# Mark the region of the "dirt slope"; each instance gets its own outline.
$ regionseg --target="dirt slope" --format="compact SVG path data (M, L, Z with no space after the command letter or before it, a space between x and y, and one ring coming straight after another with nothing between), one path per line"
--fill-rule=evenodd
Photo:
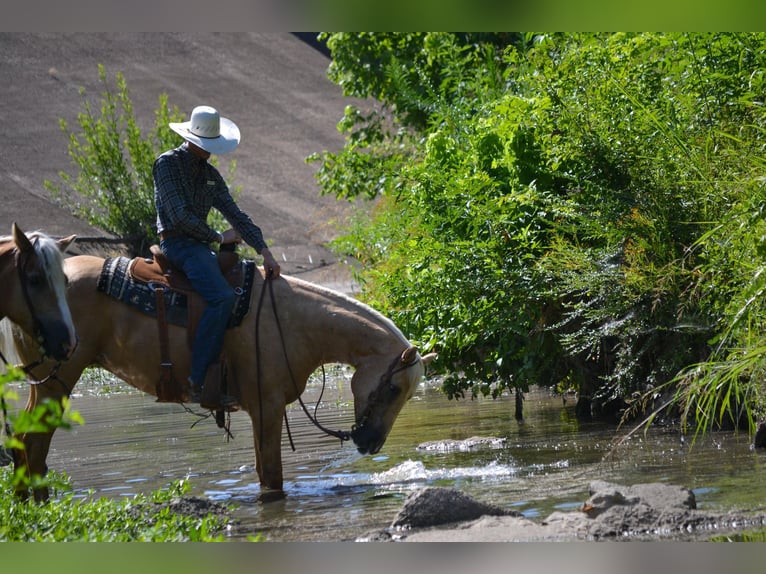
M126 78L138 121L145 129L152 125L160 93L168 93L169 101L187 115L196 104L211 104L237 123L242 133L242 144L229 156L237 160L236 184L242 187L241 205L262 228L274 254L285 259L285 271L332 284L335 272L320 267L322 261L332 265L334 257L322 246L335 232L327 223L343 216L348 206L331 198L321 198L313 176L316 166L304 163L311 152L340 149L344 140L335 128L348 101L341 96L340 89L325 77L329 58L289 33L185 34L29 34L4 33L0 35L0 96L4 136L0 142L0 234L10 233L11 222L16 221L26 230L41 229L54 235L104 236L103 232L74 217L51 200L42 182L47 179L57 181L60 169L73 173L59 119L65 119L73 129L82 106L81 87L92 102L100 102L97 65L103 64L110 78L120 71Z

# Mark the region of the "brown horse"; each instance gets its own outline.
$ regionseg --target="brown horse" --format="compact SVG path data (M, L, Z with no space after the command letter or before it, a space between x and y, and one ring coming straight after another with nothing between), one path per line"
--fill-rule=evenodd
M6 317L19 326L37 344L39 354L61 360L68 358L76 346L75 330L66 297L66 278L62 268L63 262L62 254L76 237L72 236L57 241L40 232L31 233L28 237L14 222L11 236L0 237L0 320Z
M240 325L227 331L224 348L227 361L227 379L239 392L241 408L250 415L254 436L255 460L261 486L261 500L282 498L283 477L281 452L283 416L287 405L298 399L312 373L325 363L342 363L355 367L351 384L355 405L355 426L346 438L352 438L360 454L375 453L382 447L401 408L412 395L433 355L422 357L393 323L372 308L344 295L290 276L265 280L259 267L255 273L252 308ZM74 387L85 367L100 366L146 393L156 395L156 385L161 376L161 357L157 320L96 290L104 259L90 256L77 256L65 260L65 270L69 280L68 297L80 342L74 355L57 370L58 383L32 386L27 407L28 411L47 398L59 400ZM169 347L174 380L186 381L191 367L186 328L169 325ZM21 438L25 446L28 473L43 474L52 434L29 434ZM26 361L37 359L35 346L16 332L17 352ZM43 364L33 371L43 378L51 366ZM37 499L48 497L45 489L34 493ZM255 303L263 297L263 307Z

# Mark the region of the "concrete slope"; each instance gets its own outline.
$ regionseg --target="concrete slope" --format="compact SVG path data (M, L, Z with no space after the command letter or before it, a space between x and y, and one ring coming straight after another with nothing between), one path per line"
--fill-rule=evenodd
M98 64L103 64L110 79L119 71L126 78L137 119L143 128L152 127L160 93L164 93L186 116L196 104L211 104L237 123L242 133L242 144L231 154L221 157L220 166L227 167L229 157L238 161L234 184L242 188L240 203L262 229L276 256L286 259L285 271L297 273L317 268L322 260L332 263L332 256L322 246L335 232L327 223L344 216L349 206L332 198L321 198L313 175L317 166L304 163L307 156L316 151L341 149L344 140L335 127L348 101L326 77L329 58L289 33L181 34L26 34L0 33L0 93L3 133L0 143L0 234L9 233L12 220L28 230L41 229L54 235L76 234L87 236L105 235L102 230L94 229L52 201L42 183L47 179L57 181L60 170L75 173L69 162L66 139L59 127L59 119L65 119L71 128L78 128L77 114L83 110L83 94L97 106L103 91L98 81Z

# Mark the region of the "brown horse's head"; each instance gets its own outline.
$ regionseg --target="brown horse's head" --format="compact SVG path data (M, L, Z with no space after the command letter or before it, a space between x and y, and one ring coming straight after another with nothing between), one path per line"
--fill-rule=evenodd
M6 315L28 333L38 338L46 355L61 360L68 358L76 345L75 330L66 297L67 280L63 270L63 259L62 254L75 238L71 236L57 241L41 233L33 233L28 238L14 222L12 240L14 247L4 259L2 295L4 306L0 315Z
M404 405L412 396L417 385L422 379L425 367L436 356L432 353L421 358L416 347L410 346L392 361L381 376L379 369L375 374L371 369L358 368L352 379L351 385L355 398L355 413L356 423L351 433L351 437L361 454L375 454L381 449L399 413Z

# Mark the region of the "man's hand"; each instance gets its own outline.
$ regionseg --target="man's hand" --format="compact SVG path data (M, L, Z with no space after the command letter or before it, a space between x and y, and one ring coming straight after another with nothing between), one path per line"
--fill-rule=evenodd
M281 269L279 264L276 260L271 253L267 247L261 251L260 255L263 257L263 265L266 272L266 276L275 279L279 277Z

